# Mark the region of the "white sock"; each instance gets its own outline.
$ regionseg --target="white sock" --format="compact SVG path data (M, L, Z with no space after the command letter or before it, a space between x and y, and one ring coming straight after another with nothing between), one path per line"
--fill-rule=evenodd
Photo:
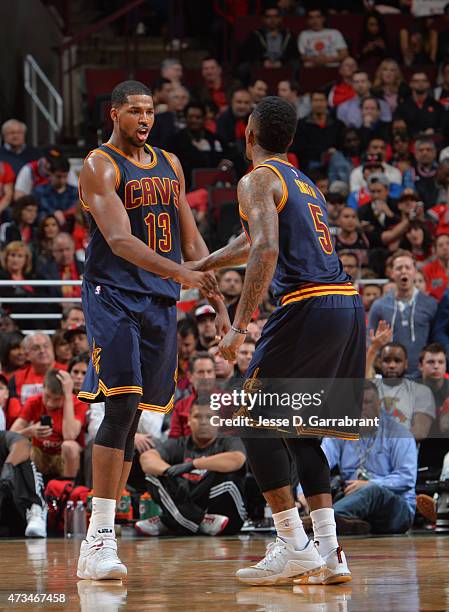
M97 529L110 529L114 535L114 529L116 505L116 500L112 499L93 497L92 500L92 512L89 526L87 534L87 538L97 536Z
M272 515L277 534L288 543L292 545L295 550L303 550L308 543L309 540L307 535L304 530L300 516L299 516L296 506L288 510L279 512Z
M310 516L312 521L314 536L314 540L318 547L319 553L324 557L330 552L339 547L336 534L336 526L333 508L322 508L310 512Z

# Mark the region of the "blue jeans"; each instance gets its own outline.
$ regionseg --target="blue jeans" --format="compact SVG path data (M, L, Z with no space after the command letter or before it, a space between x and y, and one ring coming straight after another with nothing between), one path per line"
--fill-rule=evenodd
M413 515L411 515L409 507L404 499L387 488L374 484L369 484L348 495L334 503L334 512L348 518L357 518L369 522L373 533L403 533L409 529L413 521Z

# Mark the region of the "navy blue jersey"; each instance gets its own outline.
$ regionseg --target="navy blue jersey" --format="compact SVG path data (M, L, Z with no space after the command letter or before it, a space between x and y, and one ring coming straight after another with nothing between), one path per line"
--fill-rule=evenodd
M270 288L274 296L281 299L282 304L310 297L334 294L353 295L357 293L352 285L350 277L344 272L342 265L335 251L328 226L327 212L325 199L314 183L291 164L278 158L270 158L253 169L257 176L257 168L266 167L271 169L279 178L282 184L283 192L282 198L277 207L279 218L279 252L277 264ZM248 223L244 213L240 210L242 224L250 241Z
M116 191L126 210L130 221L132 234L160 255L178 263L181 262L180 230L178 209L180 185L172 160L164 150L146 146L147 152L153 157L150 164L141 164L129 158L121 151L110 143L106 143L89 153L88 157L93 154L105 156L113 163L116 173ZM178 300L180 287L174 280L164 278L137 266L114 254L98 228L93 217L89 214L91 235L86 257L85 279L97 285L111 285L119 289L142 294L166 297ZM80 199L85 209L89 211L89 203L84 200L80 186Z

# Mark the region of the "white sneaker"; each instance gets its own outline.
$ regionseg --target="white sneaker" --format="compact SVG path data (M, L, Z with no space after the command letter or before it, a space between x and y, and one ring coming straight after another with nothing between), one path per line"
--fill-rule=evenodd
M32 504L31 508L26 511L26 515L27 525L25 532L25 537L36 538L45 538L47 535L47 513L46 509L37 504Z
M117 541L113 535L98 534L97 536L89 541L85 540L81 543L80 553L77 571L77 576L82 579L102 580L119 579L126 577L127 573L126 567L119 559L117 553Z
M203 519L199 526L198 532L205 535L215 536L221 533L225 529L230 519L226 516L215 514L205 514Z
M326 556L323 557L326 564L319 576L311 576L307 583L310 584L335 584L346 583L352 581L351 573L348 567L345 555L341 547L339 547L333 550Z
M99 582L81 580L77 582L77 588L80 601L80 608L82 612L98 611L117 612L126 606L127 593L127 589L121 581Z
M309 541L306 547L302 551L297 551L288 543L278 537L275 542L271 542L267 547L266 556L256 565L238 570L235 576L243 583L254 585L269 585L292 584L294 578L297 583L306 583L309 576L318 574L325 564L312 541Z
M165 535L169 533L168 529L161 521L159 516L155 516L148 519L144 519L136 522L135 524L135 528L139 535L146 536L156 536Z

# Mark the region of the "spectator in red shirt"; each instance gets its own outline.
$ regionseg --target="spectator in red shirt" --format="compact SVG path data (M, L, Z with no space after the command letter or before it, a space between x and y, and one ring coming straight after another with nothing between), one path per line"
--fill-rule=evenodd
M225 82L222 71L222 67L214 57L205 57L202 61L201 70L203 81L201 88L199 92L198 98L203 104L208 105L213 104L217 109L220 114L228 108L228 102L226 92L231 84Z
M330 90L328 98L329 106L332 108L336 108L341 104L355 97L356 93L353 87L352 82L353 76L358 69L357 61L353 58L348 56L342 60L339 69L339 78L335 85Z
M44 383L43 393L29 399L21 411L18 418L14 423L11 429L32 439L32 449L31 456L38 470L45 475L61 476L71 478L76 477L80 464L80 457L84 442L83 429L86 424L86 416L87 406L78 400L73 394L73 382L70 374L64 371L52 369L47 372Z
M62 153L57 147L51 147L40 158L30 162L21 168L17 175L14 187L14 200L26 195L30 195L36 186L48 184L49 178L50 167L52 160L62 157ZM77 187L78 182L78 178L76 174L73 170L69 170L68 179L68 184Z
M234 164L237 173L240 177L246 171L247 165L245 158L245 131L248 119L252 109L252 100L248 91L243 88L238 88L231 94L230 107L220 115L217 121L217 134L224 146L228 148L229 153L229 157Z
M190 381L191 389L190 394L176 402L172 416L170 425L169 438L175 438L190 435L190 429L188 422L190 411L193 404L201 393L210 393L214 386L216 379L214 359L208 353L202 352L195 355L190 359L188 376Z
M28 364L14 373L9 382L10 400L8 410L8 421L7 425L9 426L19 414L20 410L29 398L40 393L42 389L45 376L48 370L55 367L61 369L66 369L63 365L56 363L54 355L53 346L49 336L41 332L37 332L27 336L24 340L23 344Z
M0 216L7 207L8 207L12 200L13 196L13 192L15 176L14 171L10 164L4 161L0 161Z
M440 301L449 283L448 271L449 259L449 234L441 234L435 238L435 247L436 255L434 260L424 266L423 271L426 281L426 287L429 295Z

